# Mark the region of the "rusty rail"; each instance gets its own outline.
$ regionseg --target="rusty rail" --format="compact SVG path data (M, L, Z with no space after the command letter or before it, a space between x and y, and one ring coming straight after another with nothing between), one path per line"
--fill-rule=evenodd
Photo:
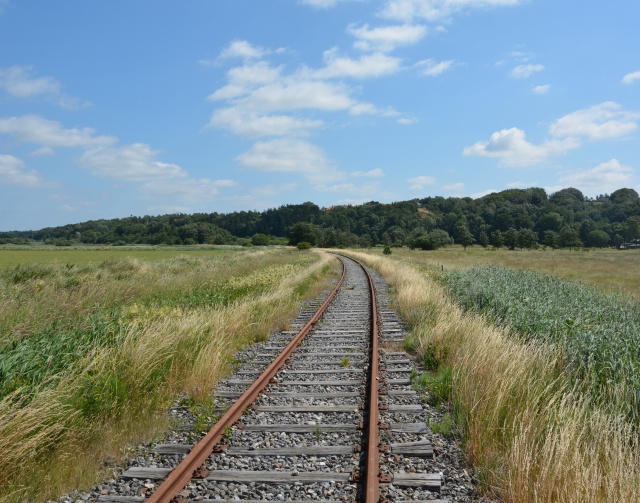
M253 402L272 379L326 310L340 288L346 275L346 266L343 261L343 269L341 278L333 291L309 321L256 380L229 409L202 439L196 444L185 458L167 477L156 490L155 492L145 499L145 503L161 503L180 502L176 498L211 454L225 433L225 429L234 424L242 415L246 406Z
M358 262L369 280L371 301L371 352L369 386L368 394L369 398L368 420L366 469L365 482L365 503L378 503L380 496L379 440L379 343L379 336L377 306L373 278L364 266Z

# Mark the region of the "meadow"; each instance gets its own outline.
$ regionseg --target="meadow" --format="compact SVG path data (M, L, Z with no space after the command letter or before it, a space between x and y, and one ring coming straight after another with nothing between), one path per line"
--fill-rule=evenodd
M210 250L41 250L30 252L15 250L34 260L0 268L0 501L41 501L69 489L86 487L108 473L108 464L122 457L125 447L151 438L166 426L166 408L180 397L196 403L206 402L219 378L230 371L235 351L266 337L271 329L286 327L300 300L317 294L336 270L336 259L320 253L281 249ZM34 259L44 252L45 259Z
M595 273L579 284L543 274L523 271L530 262L539 269L553 267L547 257L536 262L531 254L515 252L464 252L454 249L440 253L396 250L387 258L377 250L350 253L378 270L393 289L395 305L411 329L404 345L422 358L426 368L434 370L421 381L438 388L428 392L450 399L452 424L445 428L458 431L465 450L483 489L507 502L567 502L640 501L640 446L634 393L637 359L637 302L632 296L609 293L611 283L600 284ZM592 268L606 271L618 279L627 273L612 257L632 262L639 255L628 253L614 255L610 253L575 252L564 256L563 273L579 275L583 269L582 256L594 257ZM478 263L478 257L496 264L511 261L515 268L493 267L468 268ZM437 430L445 430L444 425L435 425ZM454 256L466 262L455 263Z
M532 270L599 287L607 291L623 293L638 298L640 294L640 250L592 249L569 250L563 249L515 250L484 248L477 246L470 247L465 251L462 246L450 246L438 250L426 252L404 248L392 250L395 257L406 262L442 270L465 269L487 265L502 266L518 270Z

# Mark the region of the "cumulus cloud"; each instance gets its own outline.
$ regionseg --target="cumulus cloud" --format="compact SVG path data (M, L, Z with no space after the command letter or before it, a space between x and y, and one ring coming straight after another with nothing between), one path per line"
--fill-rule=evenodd
M339 78L343 77L360 79L376 77L397 73L401 68L401 59L389 56L380 52L362 56L358 59L354 59L339 55L337 49L335 48L324 52L323 54L326 67L314 72L315 77L321 79Z
M59 122L46 119L37 115L24 115L4 118L0 118L0 134L12 134L20 141L50 147L89 147L110 145L117 142L117 138L110 136L96 136L94 130L90 128L73 128L69 129L63 128Z
M360 0L300 0L300 3L304 5L309 5L316 8L322 9L326 9L334 7L339 3L346 1L362 1Z
M368 171L356 171L351 173L352 178L353 177L360 177L379 178L384 176L384 174L383 170L379 168L376 168Z
M424 19L428 21L437 21L449 17L456 12L468 10L474 8L486 8L508 6L514 6L523 3L524 0L388 0L382 9L380 15L385 18L409 22L415 19Z
M444 185L442 186L443 190L448 191L453 191L458 192L464 189L465 188L465 184L461 182L456 183Z
M366 51L375 51L388 52L403 46L413 45L423 39L427 34L427 29L424 25L410 24L394 25L372 28L367 24L360 26L352 24L348 26L348 31L356 40L354 47Z
M229 187L237 185L236 181L228 180L213 180L206 178L197 179L193 178L176 179L167 180L156 180L145 183L140 190L143 197L155 200L159 198L169 198L175 200L195 202L203 202L209 200L213 196L218 194L221 187Z
M454 61L450 60L442 61L438 62L433 59L427 59L420 61L416 64L416 67L421 68L421 74L429 76L437 76L452 68Z
M548 85L539 85L534 87L533 89L533 93L539 95L548 93L551 88L551 85L546 84Z
M332 162L326 156L322 149L311 143L303 140L286 138L255 143L250 150L236 157L240 165L248 169L265 172L294 173L299 173L303 175L312 183L317 184L344 179L345 175L334 167Z
M424 189L427 185L434 185L436 182L436 178L429 176L417 176L407 180L410 185L410 189L415 190L420 190Z
M623 165L615 158L607 162L603 163L592 169L575 171L567 174L559 178L559 187L565 187L569 186L577 188L586 194L595 195L603 193L612 192L622 187L627 186L633 181L634 175L634 169Z
M28 99L36 97L43 97L54 102L63 108L72 109L76 109L89 106L89 102L83 102L76 98L67 95L62 92L62 86L58 80L48 76L37 76L37 72L33 66L22 66L16 65L5 68L0 68L0 88L12 96L23 99Z
M224 49L222 51L219 56L222 59L238 58L247 59L259 59L267 55L270 51L262 47L256 46L245 40L234 40Z
M637 81L640 81L640 71L636 71L631 73L627 74L623 77L622 82L625 84L631 84Z
M282 67L274 67L265 61L252 61L231 69L227 73L228 83L211 94L208 99L215 102L223 102L226 106L213 111L208 127L225 129L235 134L252 138L268 136L305 136L324 125L323 121L312 116L317 112L347 112L352 115L375 115L388 116L399 115L395 110L388 108L379 108L369 103L359 101L352 96L357 91L342 82L331 80L339 78L362 78L375 77L396 72L400 69L400 60L381 53L369 54L356 59L341 56L333 49L324 53L325 66L320 69L300 68L289 74L284 74Z
M46 182L42 178L38 172L34 170L29 170L21 159L10 155L0 155L0 186L4 186L8 185L33 188L45 186Z
M321 120L302 119L286 115L260 115L249 112L239 107L231 107L217 110L213 114L209 126L228 130L237 135L253 138L268 136L306 136L310 130L318 128L324 124Z
M49 147L42 147L38 149L37 149L29 154L31 156L35 157L53 155L55 154L55 150L53 148Z
M542 71L545 67L540 64L521 64L523 65L518 65L511 70L511 76L516 79L526 79L535 73Z
M553 156L561 154L576 148L580 145L578 140L571 138L567 138L563 140L550 140L538 145L529 142L526 138L525 132L517 128L501 130L492 134L488 142L478 142L471 146L464 148L463 152L464 156L477 156L499 158L501 166L520 167L538 164Z
M91 148L84 152L80 160L80 164L91 172L94 176L133 182L139 181L162 180L172 179L175 184L175 179L187 178L187 173L178 165L161 162L155 159L159 151L153 149L148 145L140 143L135 143L121 147L103 147Z
M623 110L621 106L614 102L609 101L584 109L578 110L559 119L550 127L551 134L557 137L572 137L585 136L595 140L615 138L627 135L637 130L637 122L640 118L640 114L636 112L630 112Z

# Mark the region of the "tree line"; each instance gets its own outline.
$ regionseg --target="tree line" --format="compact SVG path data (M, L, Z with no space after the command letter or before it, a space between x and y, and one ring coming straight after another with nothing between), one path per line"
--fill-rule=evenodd
M427 250L436 249L451 243L514 248L530 248L540 245L556 248L626 246L640 240L640 197L634 189L625 188L593 198L587 198L576 188L567 188L549 195L541 188L505 190L476 199L438 196L385 204L373 201L360 205L350 205L322 208L311 202L258 211L243 211L224 214L218 213L174 214L91 221L31 231L0 232L0 243L28 243L34 241L60 245L80 243L91 244L162 244L166 245L213 244L251 244L256 245L309 243L313 246L328 247L367 247L379 244L395 247L406 246Z

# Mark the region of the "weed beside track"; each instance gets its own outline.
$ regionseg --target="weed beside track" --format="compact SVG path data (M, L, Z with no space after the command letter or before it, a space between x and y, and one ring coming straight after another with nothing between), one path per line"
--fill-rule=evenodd
M312 292L319 279L329 273L331 258L315 253L282 250L241 252L221 256L147 261L135 259L110 260L94 265L17 265L0 271L0 441L0 501L38 500L53 496L67 489L92 483L106 457L116 458L122 455L121 448L137 438L147 437L165 421L160 413L178 394L198 399L208 396L217 380L228 371L231 357L238 348L265 337L273 327L284 327L300 299Z

